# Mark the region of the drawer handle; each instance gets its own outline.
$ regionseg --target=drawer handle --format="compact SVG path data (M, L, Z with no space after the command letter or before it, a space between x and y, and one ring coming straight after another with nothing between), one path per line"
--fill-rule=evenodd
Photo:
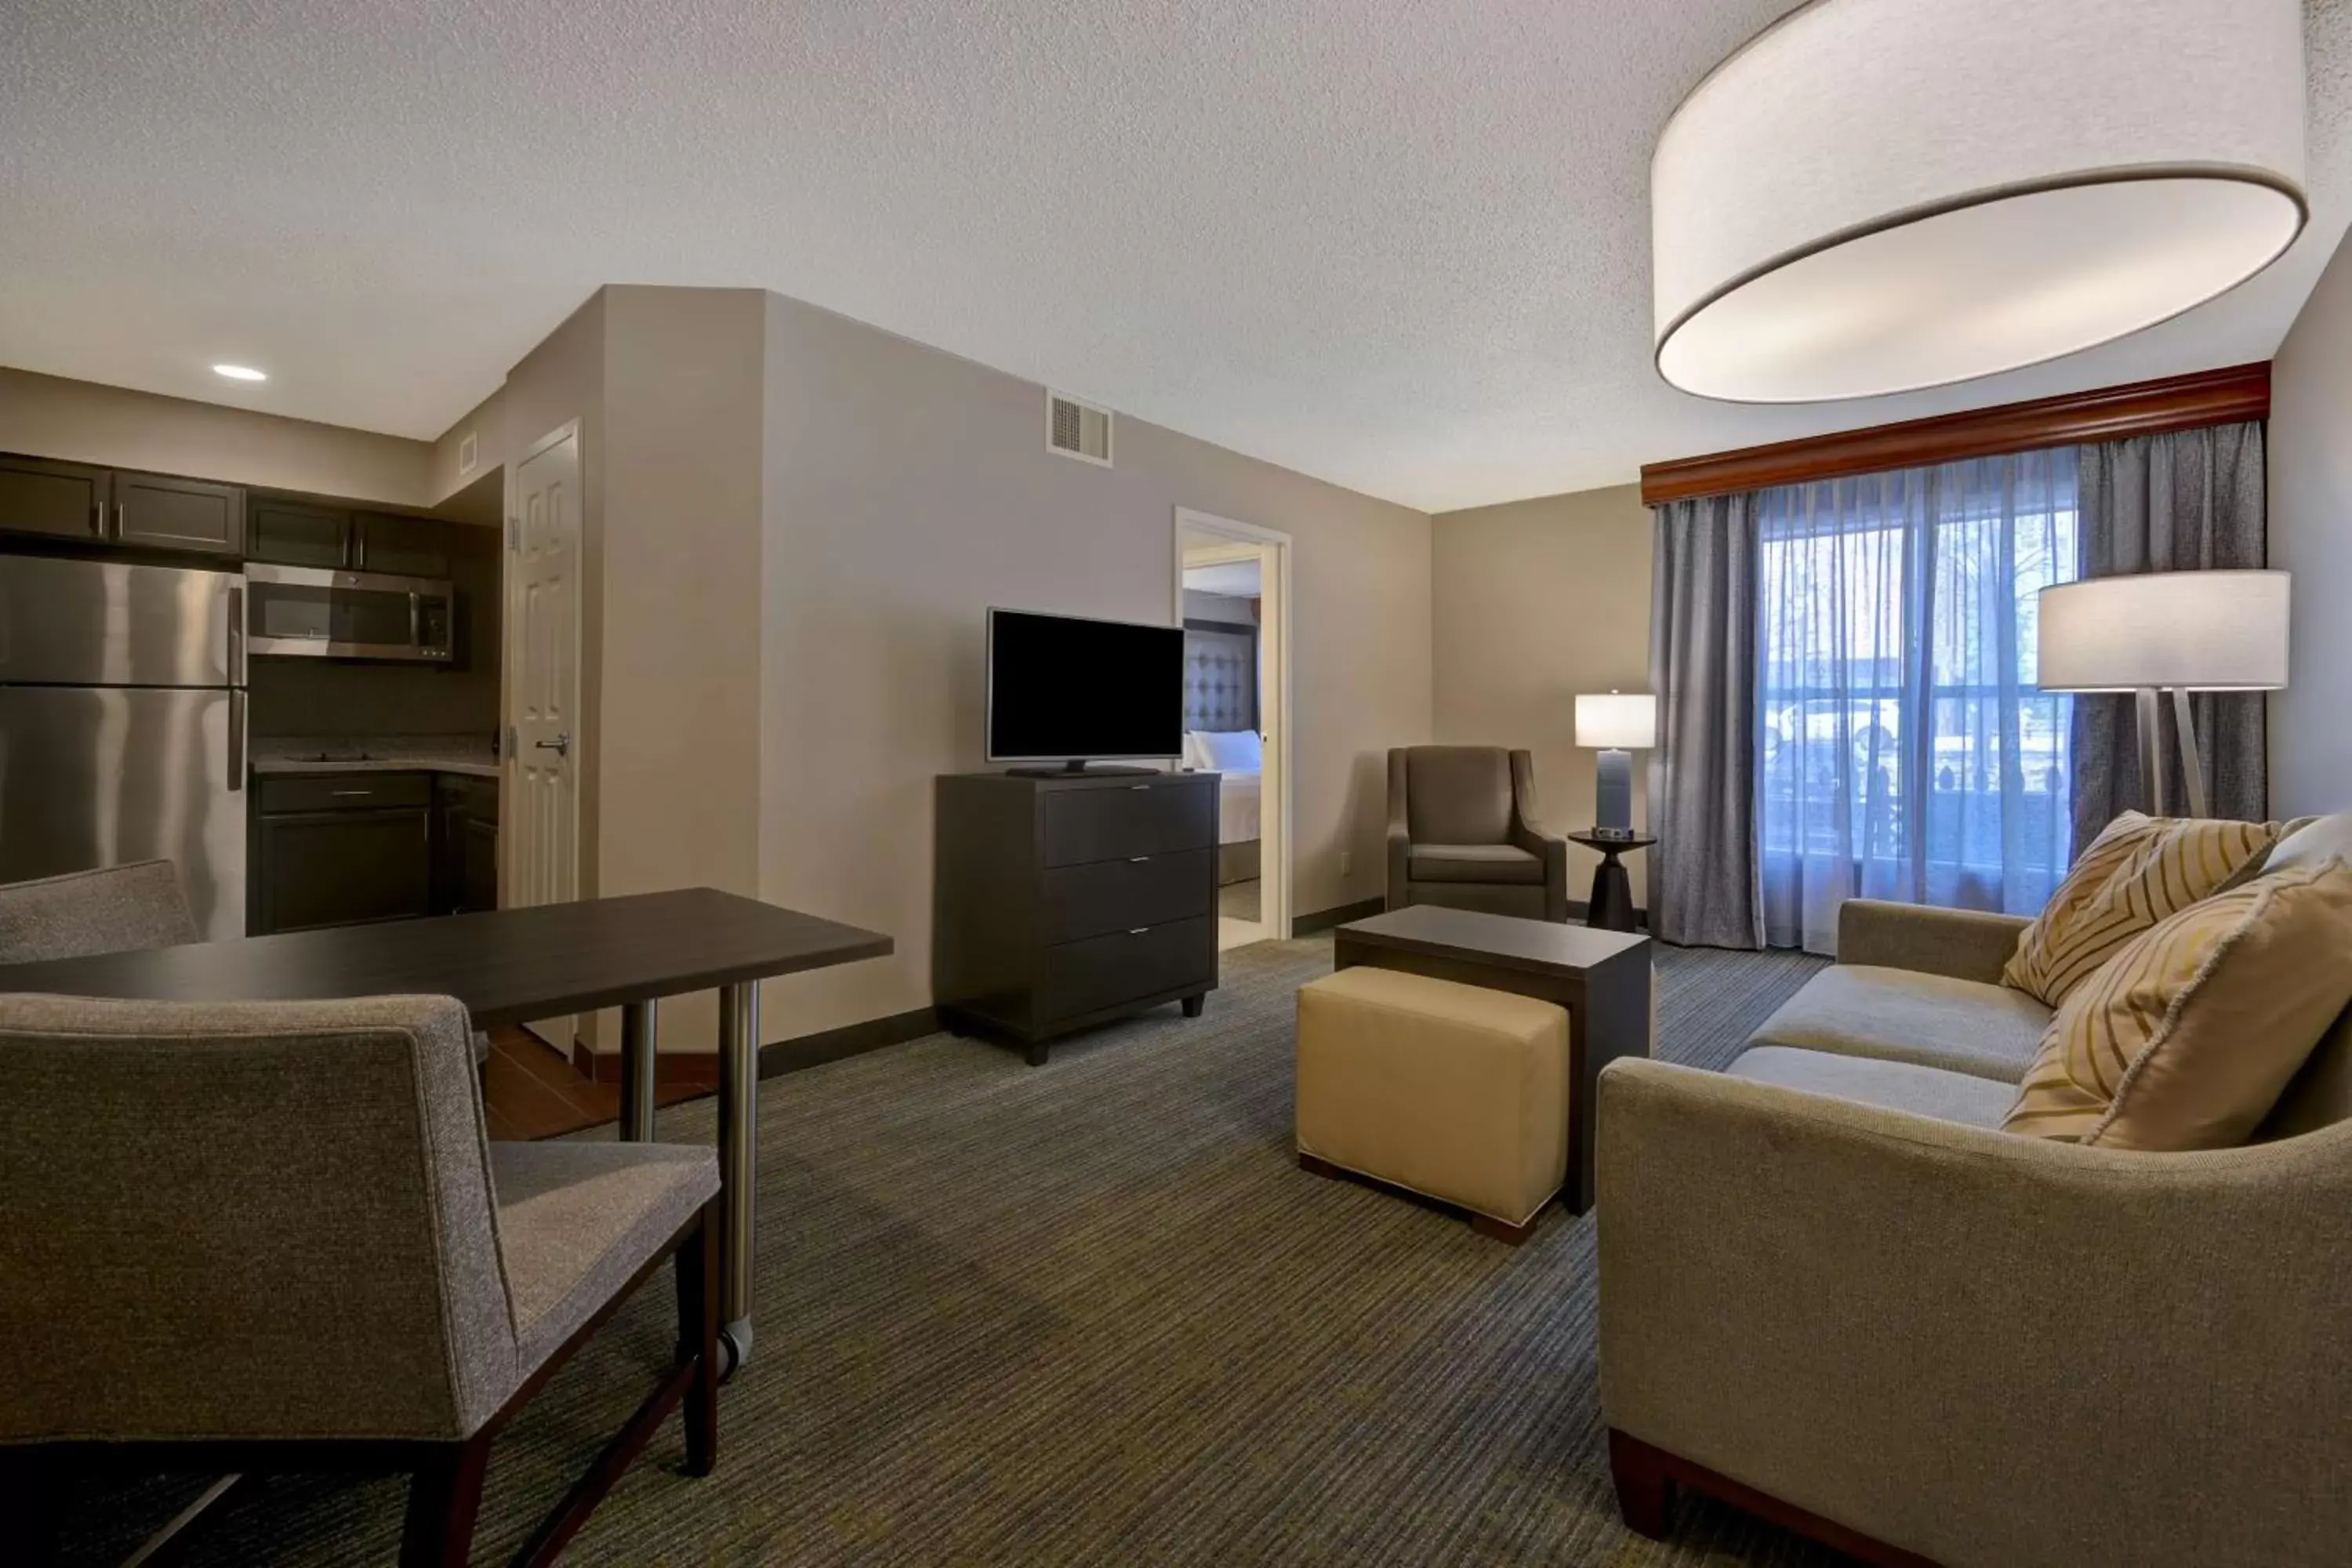
M1129 928L1127 933L1130 935L1146 934L1151 928L1148 927Z
M1147 784L1139 784L1127 787L1133 791L1147 791L1153 786Z
M1129 858L1128 864L1133 864L1146 863L1151 859L1150 856L1146 855Z
M366 789L342 789L331 792L335 797L366 797L372 795L373 791Z

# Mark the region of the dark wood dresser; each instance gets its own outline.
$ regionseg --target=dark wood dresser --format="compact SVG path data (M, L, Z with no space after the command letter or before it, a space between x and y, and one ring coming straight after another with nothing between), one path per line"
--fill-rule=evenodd
M1026 1045L1031 1065L1044 1064L1051 1039L1145 1008L1180 1001L1187 1016L1197 1016L1217 976L1215 855L1219 782L1216 773L1020 775L984 772L937 779L932 978L935 1002L946 1026L960 1032L1006 1034Z

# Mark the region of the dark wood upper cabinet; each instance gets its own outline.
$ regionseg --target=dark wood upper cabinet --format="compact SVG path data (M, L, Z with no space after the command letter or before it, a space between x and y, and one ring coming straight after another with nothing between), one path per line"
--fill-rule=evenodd
M248 554L251 559L285 565L338 569L349 567L352 539L351 514L344 510L268 498L256 498L250 502Z
M361 512L353 516L358 542L354 554L355 569L384 574L433 578L448 576L449 557L442 523L432 520L386 514Z
M242 555L245 543L244 492L240 487L181 478L118 471L112 475L111 525L109 537L117 543L163 549Z
M348 510L305 500L262 497L252 501L249 558L274 563L414 577L446 578L449 571L449 552L443 522L432 519Z
M0 531L96 542L100 539L107 518L110 471L102 468L33 458L0 456Z

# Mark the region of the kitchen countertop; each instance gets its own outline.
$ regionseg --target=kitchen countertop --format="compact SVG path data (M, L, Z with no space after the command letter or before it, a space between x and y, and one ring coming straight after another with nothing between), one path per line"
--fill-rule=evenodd
M451 736L352 737L254 737L250 743L251 769L256 775L402 772L437 772L495 779L500 776L500 766L488 738L469 735Z

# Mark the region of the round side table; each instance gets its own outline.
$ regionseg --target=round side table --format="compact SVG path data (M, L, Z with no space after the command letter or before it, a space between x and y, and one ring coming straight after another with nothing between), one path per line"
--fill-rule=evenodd
M1634 909L1627 869L1618 858L1622 853L1645 848L1655 844L1656 838L1640 834L1626 836L1606 835L1589 829L1567 834L1568 840L1599 852L1603 858L1591 884L1586 925L1593 929L1630 931L1635 929Z

